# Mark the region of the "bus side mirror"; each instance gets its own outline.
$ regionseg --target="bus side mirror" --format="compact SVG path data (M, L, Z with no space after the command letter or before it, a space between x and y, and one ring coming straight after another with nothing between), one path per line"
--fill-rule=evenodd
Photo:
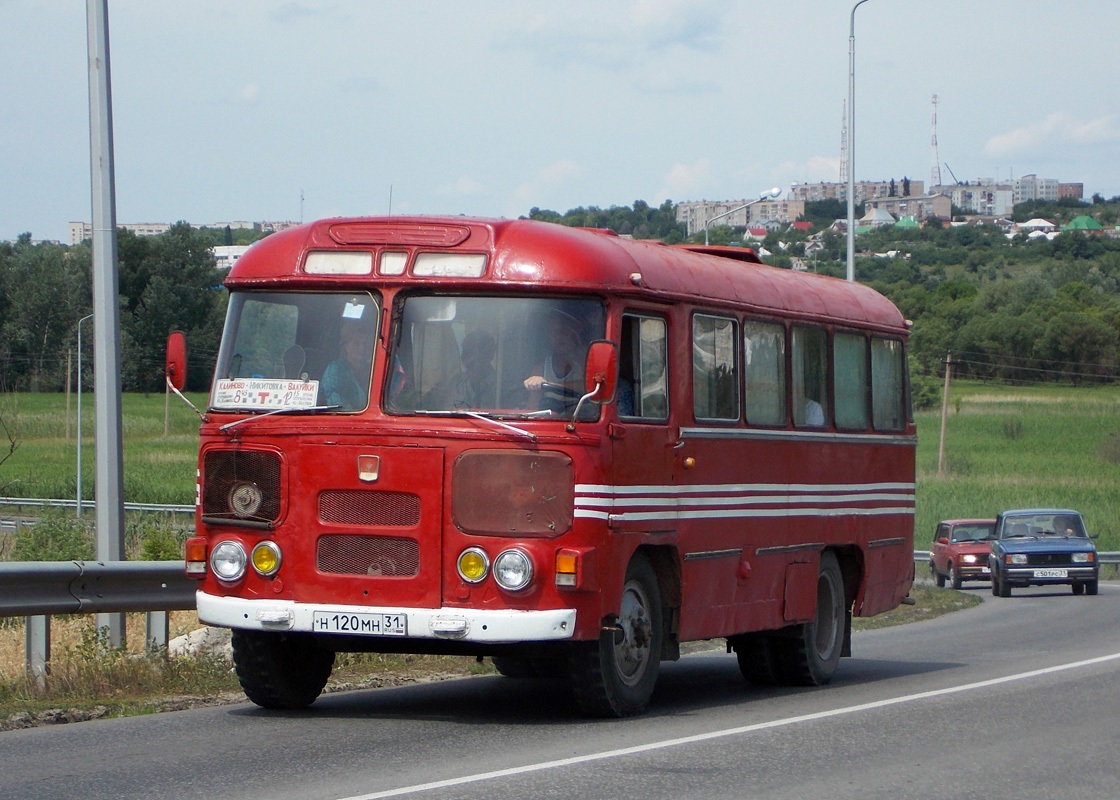
M165 376L169 385L180 392L185 386L187 371L185 334L181 331L174 331L169 334L167 342Z
M614 397L617 386L618 374L618 352L614 343L607 340L597 340L590 343L586 362L585 381L585 392L589 395L588 399L596 403L606 403Z

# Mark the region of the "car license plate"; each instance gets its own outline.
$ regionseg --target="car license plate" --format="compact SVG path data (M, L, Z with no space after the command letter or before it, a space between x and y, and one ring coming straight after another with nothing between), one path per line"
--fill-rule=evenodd
M1036 569L1033 574L1035 578L1068 578L1068 571L1065 569L1057 569L1051 568L1049 569Z
M402 613L341 613L316 611L313 616L313 630L318 633L338 633L371 636L407 636L407 615Z
M988 567L982 567L981 570L981 574L986 575L990 575L990 568Z

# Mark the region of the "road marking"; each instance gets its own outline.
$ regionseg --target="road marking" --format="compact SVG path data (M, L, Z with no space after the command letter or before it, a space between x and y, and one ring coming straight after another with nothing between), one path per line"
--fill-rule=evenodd
M375 800L421 793L442 788L455 787L494 779L610 759L750 733L897 705L952 694L956 694L1103 663L1120 659L1120 652L1108 655L948 688L933 690L845 707L700 734L596 753L493 771L344 798L339 800Z

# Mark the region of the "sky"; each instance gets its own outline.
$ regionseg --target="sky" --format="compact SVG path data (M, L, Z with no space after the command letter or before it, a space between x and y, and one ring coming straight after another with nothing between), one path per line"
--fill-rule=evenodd
M117 223L301 220L353 215L448 214L518 217L535 207L563 212L576 207L753 198L773 186L838 180L849 71L850 0L443 0L190 0L108 0ZM933 95L937 95L938 162L944 182L1036 175L1085 185L1085 195L1120 196L1120 99L1115 32L1120 26L1120 3L1110 0L1056 3L1051 0L867 0L855 12L855 179L931 180ZM0 0L0 241L30 232L35 240L66 240L67 222L91 220L86 4L81 0Z

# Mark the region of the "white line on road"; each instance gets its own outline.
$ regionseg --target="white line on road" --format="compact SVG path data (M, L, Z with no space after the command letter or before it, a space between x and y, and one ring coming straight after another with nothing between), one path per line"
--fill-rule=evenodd
M339 800L374 800L420 793L437 789L464 785L489 780L615 758L744 734L886 707L951 694L956 694L1103 663L1120 658L1120 652L1099 657L948 688L928 691L866 703L684 737L652 742L647 744L493 771L344 798Z

